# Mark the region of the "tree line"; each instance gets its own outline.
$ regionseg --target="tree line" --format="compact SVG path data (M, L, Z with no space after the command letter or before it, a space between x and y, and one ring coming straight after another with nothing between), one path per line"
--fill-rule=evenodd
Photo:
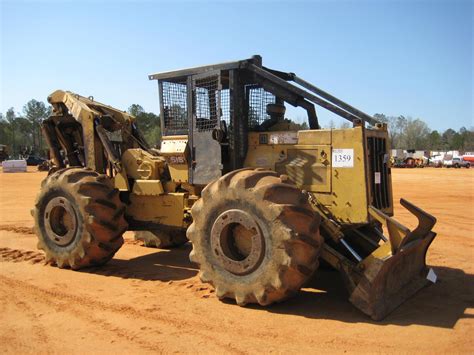
M474 151L474 129L463 127L457 131L450 128L442 132L437 130L431 130L424 120L401 116L388 116L378 113L373 116L388 126L392 149L409 149L442 151L457 150L463 152ZM47 146L41 132L41 122L51 115L51 107L43 102L32 99L23 106L22 112L16 112L12 106L5 114L0 113L0 144L7 145L10 156L15 157L27 154L34 154L47 157ZM158 144L161 136L161 128L159 116L151 112L146 112L139 104L132 104L128 109L128 113L136 117L136 121L139 128L143 133L147 141L153 145ZM301 124L290 127L296 129L308 129L307 124ZM346 122L341 128L350 127ZM329 127L333 128L334 124L330 122Z
M410 117L401 116L388 116L378 113L372 116L382 123L387 124L392 149L403 149L407 150L411 149L433 151L449 151L456 150L462 152L474 152L474 128L461 127L458 131L450 128L444 131L431 130L426 122L418 118L414 119ZM350 122L344 122L338 128L347 128L351 127ZM330 121L326 128L336 128L334 121Z
M0 113L0 144L7 145L9 154L14 157L20 155L30 154L33 149L36 154L44 155L46 145L42 136L40 125L42 121L50 115L51 111L51 107L40 101L32 99L23 107L22 113L15 112L13 107L7 110L5 114Z
M450 128L442 132L435 130L431 130L427 124L421 119L414 119L410 117L401 116L387 116L383 114L375 114L374 117L380 121L387 124L392 148L395 149L413 149L420 150L443 151L457 150L464 152L474 152L474 129L463 127L456 131Z

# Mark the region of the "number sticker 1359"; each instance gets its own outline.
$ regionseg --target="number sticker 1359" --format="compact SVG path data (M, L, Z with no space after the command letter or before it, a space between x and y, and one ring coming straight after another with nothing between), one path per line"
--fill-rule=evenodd
M352 168L354 165L354 153L353 149L333 149L332 152L332 167L341 168Z

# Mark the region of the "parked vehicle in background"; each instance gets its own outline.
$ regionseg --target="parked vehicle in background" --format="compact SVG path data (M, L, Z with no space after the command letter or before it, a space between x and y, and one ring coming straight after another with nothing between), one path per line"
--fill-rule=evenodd
M25 159L27 163L28 166L36 166L41 164L47 160L43 158L37 156L29 155L28 158Z
M429 151L409 149L405 150L399 149L391 149L391 158L392 166L398 168L421 168L428 166L429 158L428 160L429 155Z
M474 162L474 154L472 153L467 153L462 156L463 160L469 162L471 164L473 164Z
M448 160L444 160L443 165L443 166L448 168L452 167L457 168L465 167L466 168L470 168L471 163L469 161L465 160L461 157L453 157L452 159Z
M399 168L424 168L426 164L425 163L424 159L420 158L407 157L409 158L401 159L393 159L392 167Z
M428 165L432 167L441 168L443 165L443 156L441 155L437 155L430 158L429 161Z
M9 156L7 146L5 145L1 145L0 143L0 162L5 161L3 160L8 160Z
M37 166L38 171L49 171L52 166L52 162L49 160L45 160Z

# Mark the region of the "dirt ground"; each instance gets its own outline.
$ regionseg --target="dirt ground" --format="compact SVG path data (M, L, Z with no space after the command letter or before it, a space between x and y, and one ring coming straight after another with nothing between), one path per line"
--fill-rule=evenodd
M255 306L241 308L232 303L219 301L209 287L200 283L195 266L188 261L189 245L173 251L145 248L133 242L131 234L126 234L126 243L107 266L77 272L45 266L42 253L36 250L36 237L31 233L32 221L30 211L44 173L34 172L11 174L0 173L0 351L9 353L110 352L140 353L144 352L229 353L271 352L286 353L331 352L407 353L412 352L437 353L473 353L474 342L474 169L393 169L394 191L396 201L403 196L439 218L434 230L439 233L428 253L428 262L439 276L439 282L424 289L381 322L374 322L351 305L337 273L319 271L311 284L292 300L266 308ZM397 204L396 216L402 223L413 226L416 221Z

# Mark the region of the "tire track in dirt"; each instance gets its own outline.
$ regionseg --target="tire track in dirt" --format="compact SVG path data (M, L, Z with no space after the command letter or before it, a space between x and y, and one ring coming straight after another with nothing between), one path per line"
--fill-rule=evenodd
M213 343L230 352L239 353L240 351L226 342L219 342L216 338L209 334L225 332L231 334L245 334L245 336L256 340L267 339L274 336L272 333L259 331L248 332L247 328L232 323L232 329L225 329L222 325L216 326L205 321L198 321L197 318L182 318L170 317L153 309L148 309L142 311L127 305L119 305L111 303L107 303L58 291L54 291L43 289L25 282L23 287L33 288L38 292L44 293L45 296L38 299L42 301L49 298L63 300L65 304L67 299L73 299L75 304L82 307L94 308L98 314L104 311L109 311L113 313L127 314L128 318L139 318L148 320L153 322L160 321L175 327L179 331L192 327L193 333ZM15 262L29 262L35 264L45 263L44 255L40 252L21 250L22 249L0 248L0 261ZM171 280L165 284L178 288L185 288L200 298L209 298L214 291L207 286L196 280L183 280L177 281ZM110 276L114 276L127 279L133 279L138 276L136 271L111 265L91 268L91 270L97 269L99 275ZM197 329L205 329L207 332L202 332ZM64 272L76 272L74 271L64 270ZM102 325L107 329L108 325ZM16 280L11 280L15 282L21 282ZM145 281L138 280L141 283Z
M4 353L20 354L29 353L34 354L38 353L37 345L36 347L35 344L26 343L21 340L22 336L8 334L6 335L0 335L0 344L2 344L0 350Z
M67 312L76 317L84 321L89 325L91 324L96 327L87 329L98 337L103 336L103 330L113 334L113 338L120 339L124 339L137 345L143 350L154 351L163 351L163 348L158 341L152 342L137 338L137 334L132 331L111 323L105 319L100 318L94 315L100 313L90 312L87 311L91 303L94 304L94 301L80 298L80 297L56 291L46 290L36 286L21 281L10 279L0 275L0 282L9 287L18 290L18 294L23 298L30 297L34 297L35 302L40 302L52 308L55 312L60 313ZM91 307L95 309L98 307Z
M32 227L22 227L11 225L0 225L0 231L7 231L22 234L26 234L33 235L35 234Z
M35 338L35 342L43 344L49 344L50 340L47 334L46 328L41 324L41 321L35 311L27 302L25 298L11 297L11 294L8 293L1 290L2 294L2 300L7 300L12 301L15 306L20 310L21 314L25 315L29 319L29 323L30 323L33 330L33 335Z
M141 311L131 306L108 303L55 290L44 289L25 282L9 279L19 285L22 284L21 289L33 289L37 293L45 294L37 299L60 312L69 309L71 313L84 320L93 324L99 328L117 335L122 338L135 343L144 350L157 351L157 345L149 342L140 342L139 338L147 335L143 334L136 335L105 320L97 318L91 318L90 313L82 311L88 308L93 308L96 314L102 314L106 311L117 314L121 314L130 319L144 319L150 322L160 321L176 329L172 334L178 336L191 328L194 334L218 346L228 352L241 353L239 349L226 342L218 341L213 334L239 334L255 341L274 338L275 334L271 332L258 331L248 332L248 329L235 323L227 326L221 325L215 326L211 323L203 321L197 321L198 317L183 318L167 316L160 311L150 308ZM209 298L209 287L196 280L185 280L175 281L171 280L165 284L179 288L185 288L199 297L204 298ZM12 249L8 248L0 248L0 262L3 254L8 255L6 261L17 262L24 262L33 255L40 255L43 262L44 256L39 252ZM132 279L137 276L136 271L117 267L113 265L104 265L106 266L90 268L100 271L99 275L116 276L122 278ZM61 307L51 302L46 302L45 299L54 299L61 303ZM153 292L145 288L143 292ZM207 332L198 331L205 328ZM141 284L145 281L136 280ZM0 283L3 278L0 274ZM75 272L65 270L63 272ZM169 349L169 346L163 348Z
M28 261L32 264L46 263L44 253L40 251L35 251L19 249L14 249L6 247L2 247L0 250L0 262L26 262ZM108 264L103 266L87 268L90 271L105 276L114 276L126 279L131 279L142 276L141 273L134 270L126 269ZM209 287L198 282L193 282L188 280L182 281L176 281L170 280L166 284L185 287L189 289L192 289L197 292L202 291L207 291L214 292ZM209 298L208 294L201 296L204 298ZM187 270L193 270L192 268Z
M15 262L23 262L28 261L33 264L43 263L45 262L45 258L43 253L35 251L24 250L18 249L13 249L4 247L0 249L0 261Z
M32 264L46 264L44 253L40 251L35 251L20 249L14 249L6 247L0 247L0 262L11 262L15 263L20 262L29 262ZM143 272L125 268L110 264L99 266L95 266L84 269L90 272L105 276L112 276L129 279L139 278L143 276L149 276L150 272ZM210 288L198 282L180 281L175 281L171 280L167 282L168 285L174 284L178 286L183 286L187 288L193 288L197 291L203 291L210 290ZM210 295L204 295L203 298L208 298ZM186 269L181 266L176 269ZM187 270L193 270L195 269L187 268ZM165 265L165 266L169 267L171 266Z
M178 329L187 328L191 322L194 328L203 327L206 329L218 332L223 331L222 327L216 326L212 326L203 322L192 322L189 318L182 324L177 324L177 319L160 314L155 313L151 317L149 312L154 310L148 310L145 312L140 311L130 306L124 305L120 306L115 304L96 301L90 302L82 298L65 293L60 293L61 298L69 298L73 297L81 304L85 306L93 306L98 310L108 309L112 312L127 313L131 316L143 318L152 321L156 321L157 317L161 320L172 324L176 324ZM44 255L40 252L29 251L17 249L4 248L0 248L0 261L15 262L24 262L29 261L33 264L45 263ZM214 291L210 289L207 285L204 285L198 281L185 280L179 281L168 281L166 285L172 285L176 287L188 289L202 298L209 298ZM135 271L116 267L111 265L107 265L98 268L100 275L109 276L114 276L132 279L137 276ZM269 336L269 334L261 332L254 332L248 335L256 338ZM49 290L40 289L46 292L52 297L58 297L58 291L53 292ZM244 326L240 329L232 329L232 332L237 331L240 333L245 331ZM25 283L33 287L37 287L32 285ZM70 271L65 270L65 272L74 272ZM214 341L216 339L208 339ZM236 349L231 350L236 352Z
M189 321L191 319L181 320L156 313L151 310L141 311L130 306L126 305L119 305L107 303L86 297L68 294L60 291L44 289L34 285L21 281L8 278L0 275L0 282L11 288L17 289L21 293L26 296L37 295L35 300L44 303L53 308L58 312L67 311L89 323L96 325L101 330L105 330L112 333L117 337L133 342L145 350L157 351L158 345L163 345L163 342L150 342L142 338L141 331L135 334L126 329L93 315L96 314L102 314L106 311L126 317L135 320L145 320L153 322L161 321L167 325L159 329L167 329L173 335L177 335L182 334L183 329L193 328L192 336L197 336L206 341L214 344L225 352L240 353L244 352L228 343L220 341L214 337L197 329L206 329L213 334L219 330L223 331L221 327L211 327L207 324ZM170 327L176 328L172 332L168 329ZM88 312L84 310L91 310Z

